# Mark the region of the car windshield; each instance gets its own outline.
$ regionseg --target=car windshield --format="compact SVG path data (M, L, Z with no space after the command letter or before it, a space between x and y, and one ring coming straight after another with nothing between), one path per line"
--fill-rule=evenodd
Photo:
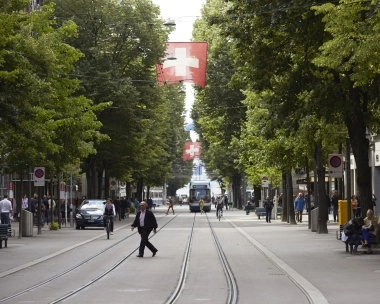
M81 209L102 209L104 205L105 201L101 200L85 200L82 204L80 208Z

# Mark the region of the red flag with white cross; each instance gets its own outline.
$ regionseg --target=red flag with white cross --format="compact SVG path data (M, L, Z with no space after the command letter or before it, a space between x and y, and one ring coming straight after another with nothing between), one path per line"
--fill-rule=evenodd
M160 85L173 83L186 82L194 83L205 88L206 80L207 47L207 42L171 42L167 44L167 57L162 65L156 65L157 75L158 81Z
M185 142L184 150L183 155L183 161L193 160L193 159L201 157L200 156L201 150L201 146L200 142Z

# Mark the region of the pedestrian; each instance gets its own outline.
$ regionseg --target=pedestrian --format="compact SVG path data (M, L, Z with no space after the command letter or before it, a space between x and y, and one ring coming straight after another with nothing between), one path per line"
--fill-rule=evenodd
M225 194L223 198L226 210L228 210L228 198L226 194Z
M8 199L8 195L4 195L4 199L0 201L0 214L1 224L10 224L11 217L13 216L13 211L12 204Z
M140 203L136 197L134 203L135 210L135 214L137 214L140 210Z
M302 223L302 214L304 209L305 203L304 197L303 193L299 193L297 197L294 202L294 206L296 213L296 221L300 223Z
M124 196L122 197L121 198L120 203L121 205L120 210L121 218L123 219L125 218L126 206L126 197Z
M153 253L152 256L153 258L155 256L158 250L149 242L149 235L153 229L154 234L158 226L156 219L154 215L151 211L147 210L148 204L143 200L140 205L141 211L138 212L131 227L132 232L136 226L141 237L139 249L139 254L136 256L142 258L144 255L145 245Z
M42 201L42 205L43 209L41 210L43 210L44 220L45 223L49 224L49 203L46 195L44 195Z
M111 230L110 234L113 235L114 221L114 216L116 215L116 211L115 207L110 198L109 197L106 201L106 203L103 207L103 219L104 230L106 230L106 219L104 216L109 216L110 218L110 230Z
M22 209L26 210L27 208L28 210L28 199L26 193L22 199Z
M358 201L356 196L354 195L352 195L351 198L351 206L354 219L356 216L357 218L358 211L357 213L358 205Z
M178 198L179 205L182 207L183 203L183 198L181 194Z
M168 209L166 213L167 216L168 214L170 209L172 209L173 215L175 214L173 206L173 202L171 197L169 196L167 201L168 205Z
M202 197L199 202L199 205L201 214L205 213L204 212L203 208L204 206L204 201Z
M264 204L263 205L266 211L266 221L267 223L271 223L271 216L272 210L274 206L273 201L270 200L269 195L268 197L267 195L266 200L264 200Z
M117 216L119 219L120 222L121 220L121 203L119 199L119 197L115 197L117 198L113 201L113 203L115 207L116 214L115 215L115 221Z
M31 212L33 213L33 217L34 216L37 210L38 202L38 196L35 194L34 193L33 199L31 201Z
M153 201L150 196L147 201L149 211L150 210L151 211L153 207Z
M127 196L126 201L126 205L125 209L126 213L126 217L129 218L130 212L131 202Z
M329 221L329 217L331 206L331 201L329 196L327 192L326 191L325 197L326 205L327 219L327 223L331 222Z
M331 197L331 204L333 211L333 216L334 222L338 221L338 201L339 197L338 195L338 191L335 190L333 193L333 195Z

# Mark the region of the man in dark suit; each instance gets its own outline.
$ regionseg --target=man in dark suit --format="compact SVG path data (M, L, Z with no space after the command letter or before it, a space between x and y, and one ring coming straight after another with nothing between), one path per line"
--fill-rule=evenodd
M140 210L137 214L133 223L131 226L132 232L136 226L141 237L138 257L143 257L144 253L145 246L149 248L152 252L154 257L158 251L149 241L149 235L153 229L154 234L158 226L157 227L157 222L155 217L153 213L147 209L149 205L143 200L140 205Z

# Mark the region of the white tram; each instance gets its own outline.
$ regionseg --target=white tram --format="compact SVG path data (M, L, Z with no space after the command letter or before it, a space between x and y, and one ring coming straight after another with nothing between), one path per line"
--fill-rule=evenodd
M210 211L211 209L211 185L210 181L190 181L189 188L189 195L188 199L189 203L189 208L191 212L195 212L200 211L199 205L199 201L201 198L205 201L203 209L205 211Z

